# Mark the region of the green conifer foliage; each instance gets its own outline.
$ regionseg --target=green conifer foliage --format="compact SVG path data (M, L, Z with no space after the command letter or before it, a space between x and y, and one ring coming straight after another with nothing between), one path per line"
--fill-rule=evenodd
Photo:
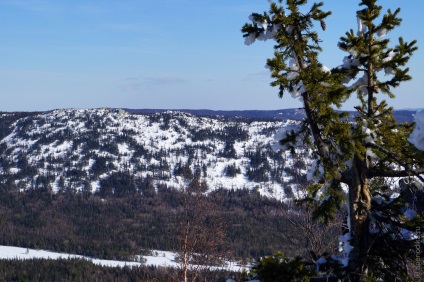
M272 256L267 257L259 259L258 258L257 265L253 268L252 273L254 277L260 279L261 282L290 281L309 281L309 278L317 274L313 270L309 269L305 265L301 258L298 257L294 258L290 258L286 257L284 253L280 252Z
M283 149L291 149L300 144L307 144L312 149L315 159L313 183L309 188L310 194L306 200L315 206L315 218L325 221L331 220L335 211L345 202L349 211L347 222L350 230L343 237L345 259L340 261L344 268L344 273L352 281L360 281L372 270L375 277L387 280L407 278L407 256L413 254L414 230L423 225L422 214L404 217L413 207L413 203L406 202L402 190L399 197L394 197L392 188L388 180L405 176L423 182L423 154L406 140L413 130L414 124L400 124L394 119L391 108L385 98L394 98L393 88L410 79L406 65L411 55L417 50L416 41L407 42L402 38L392 47L386 34L400 25L399 9L381 14L382 7L376 4L378 0L362 0L359 4L361 10L357 11L358 31L349 30L337 46L348 53L341 65L330 70L319 61L320 43L316 26L326 29L325 19L332 13L322 11L323 3L314 3L307 9L307 0L280 0L271 3L269 12L254 13L248 18L252 21L241 28L248 46L255 41L275 40L274 57L266 61L273 79L272 86L278 87L280 98L287 92L303 103L306 117L300 125L286 133L280 142ZM346 99L356 95L358 101L354 120L348 120L348 113L340 110ZM347 186L347 193L341 188Z

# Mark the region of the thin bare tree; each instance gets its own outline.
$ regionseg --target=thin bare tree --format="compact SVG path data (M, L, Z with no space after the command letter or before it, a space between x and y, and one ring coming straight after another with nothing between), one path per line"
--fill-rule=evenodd
M200 181L200 178L195 176L189 185L183 189L183 199L180 222L180 250L178 255L178 259L180 263L180 279L185 282L204 281L210 281L213 272L209 271L214 267L222 264L223 247L225 235L224 222L217 212L218 206L209 198L202 193L207 190L206 183Z

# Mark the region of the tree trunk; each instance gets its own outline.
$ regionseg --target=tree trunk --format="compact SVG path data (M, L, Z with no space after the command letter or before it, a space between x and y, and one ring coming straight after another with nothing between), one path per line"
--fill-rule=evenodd
M366 266L367 254L370 246L369 225L369 213L371 206L371 200L367 177L366 178L367 166L366 160L362 160L356 155L353 160L353 164L351 170L351 181L349 185L349 210L350 230L351 239L350 244L353 248L349 254L349 263L348 265L350 281L360 281L361 276L367 271Z
M188 270L189 266L188 249L188 236L189 224L190 226L189 221L187 221L187 225L186 227L184 240L183 245L183 280L184 282L188 282Z

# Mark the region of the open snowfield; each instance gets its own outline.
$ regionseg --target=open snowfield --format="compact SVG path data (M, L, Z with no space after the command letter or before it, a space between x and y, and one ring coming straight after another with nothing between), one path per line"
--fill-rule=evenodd
M179 267L179 264L175 260L175 253L164 251L152 251L153 255L147 256L141 255L140 260L146 259L146 262L143 263L131 261L122 261L98 259L79 255L53 252L42 250L29 249L25 248L8 246L0 246L0 259L18 259L22 260L27 259L70 259L75 258L84 259L98 265L112 267L136 266L145 265L151 265L165 267ZM235 263L230 262L225 268L232 271L242 271L245 267L240 266Z

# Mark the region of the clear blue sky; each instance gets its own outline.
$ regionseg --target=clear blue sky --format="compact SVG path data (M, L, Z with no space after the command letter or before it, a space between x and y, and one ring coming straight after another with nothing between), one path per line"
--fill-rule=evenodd
M265 0L86 0L0 0L0 111L36 111L63 108L95 108L104 107L235 110L292 108L300 105L288 95L282 99L278 98L277 89L269 86L270 81L269 74L264 67L267 58L273 55L272 43L258 42L251 46L245 46L240 30L252 12L262 12L268 9L269 3ZM401 7L402 26L388 36L395 39L401 35L407 40L417 39L419 48L409 63L413 80L396 89L397 98L389 103L396 108L424 108L424 92L421 86L424 80L424 0L381 0L379 4L387 8ZM321 34L324 50L321 61L330 68L339 65L344 55L337 47L338 38L351 28L357 30L355 12L359 8L357 0L326 0L324 7L334 13L327 22L327 31Z

